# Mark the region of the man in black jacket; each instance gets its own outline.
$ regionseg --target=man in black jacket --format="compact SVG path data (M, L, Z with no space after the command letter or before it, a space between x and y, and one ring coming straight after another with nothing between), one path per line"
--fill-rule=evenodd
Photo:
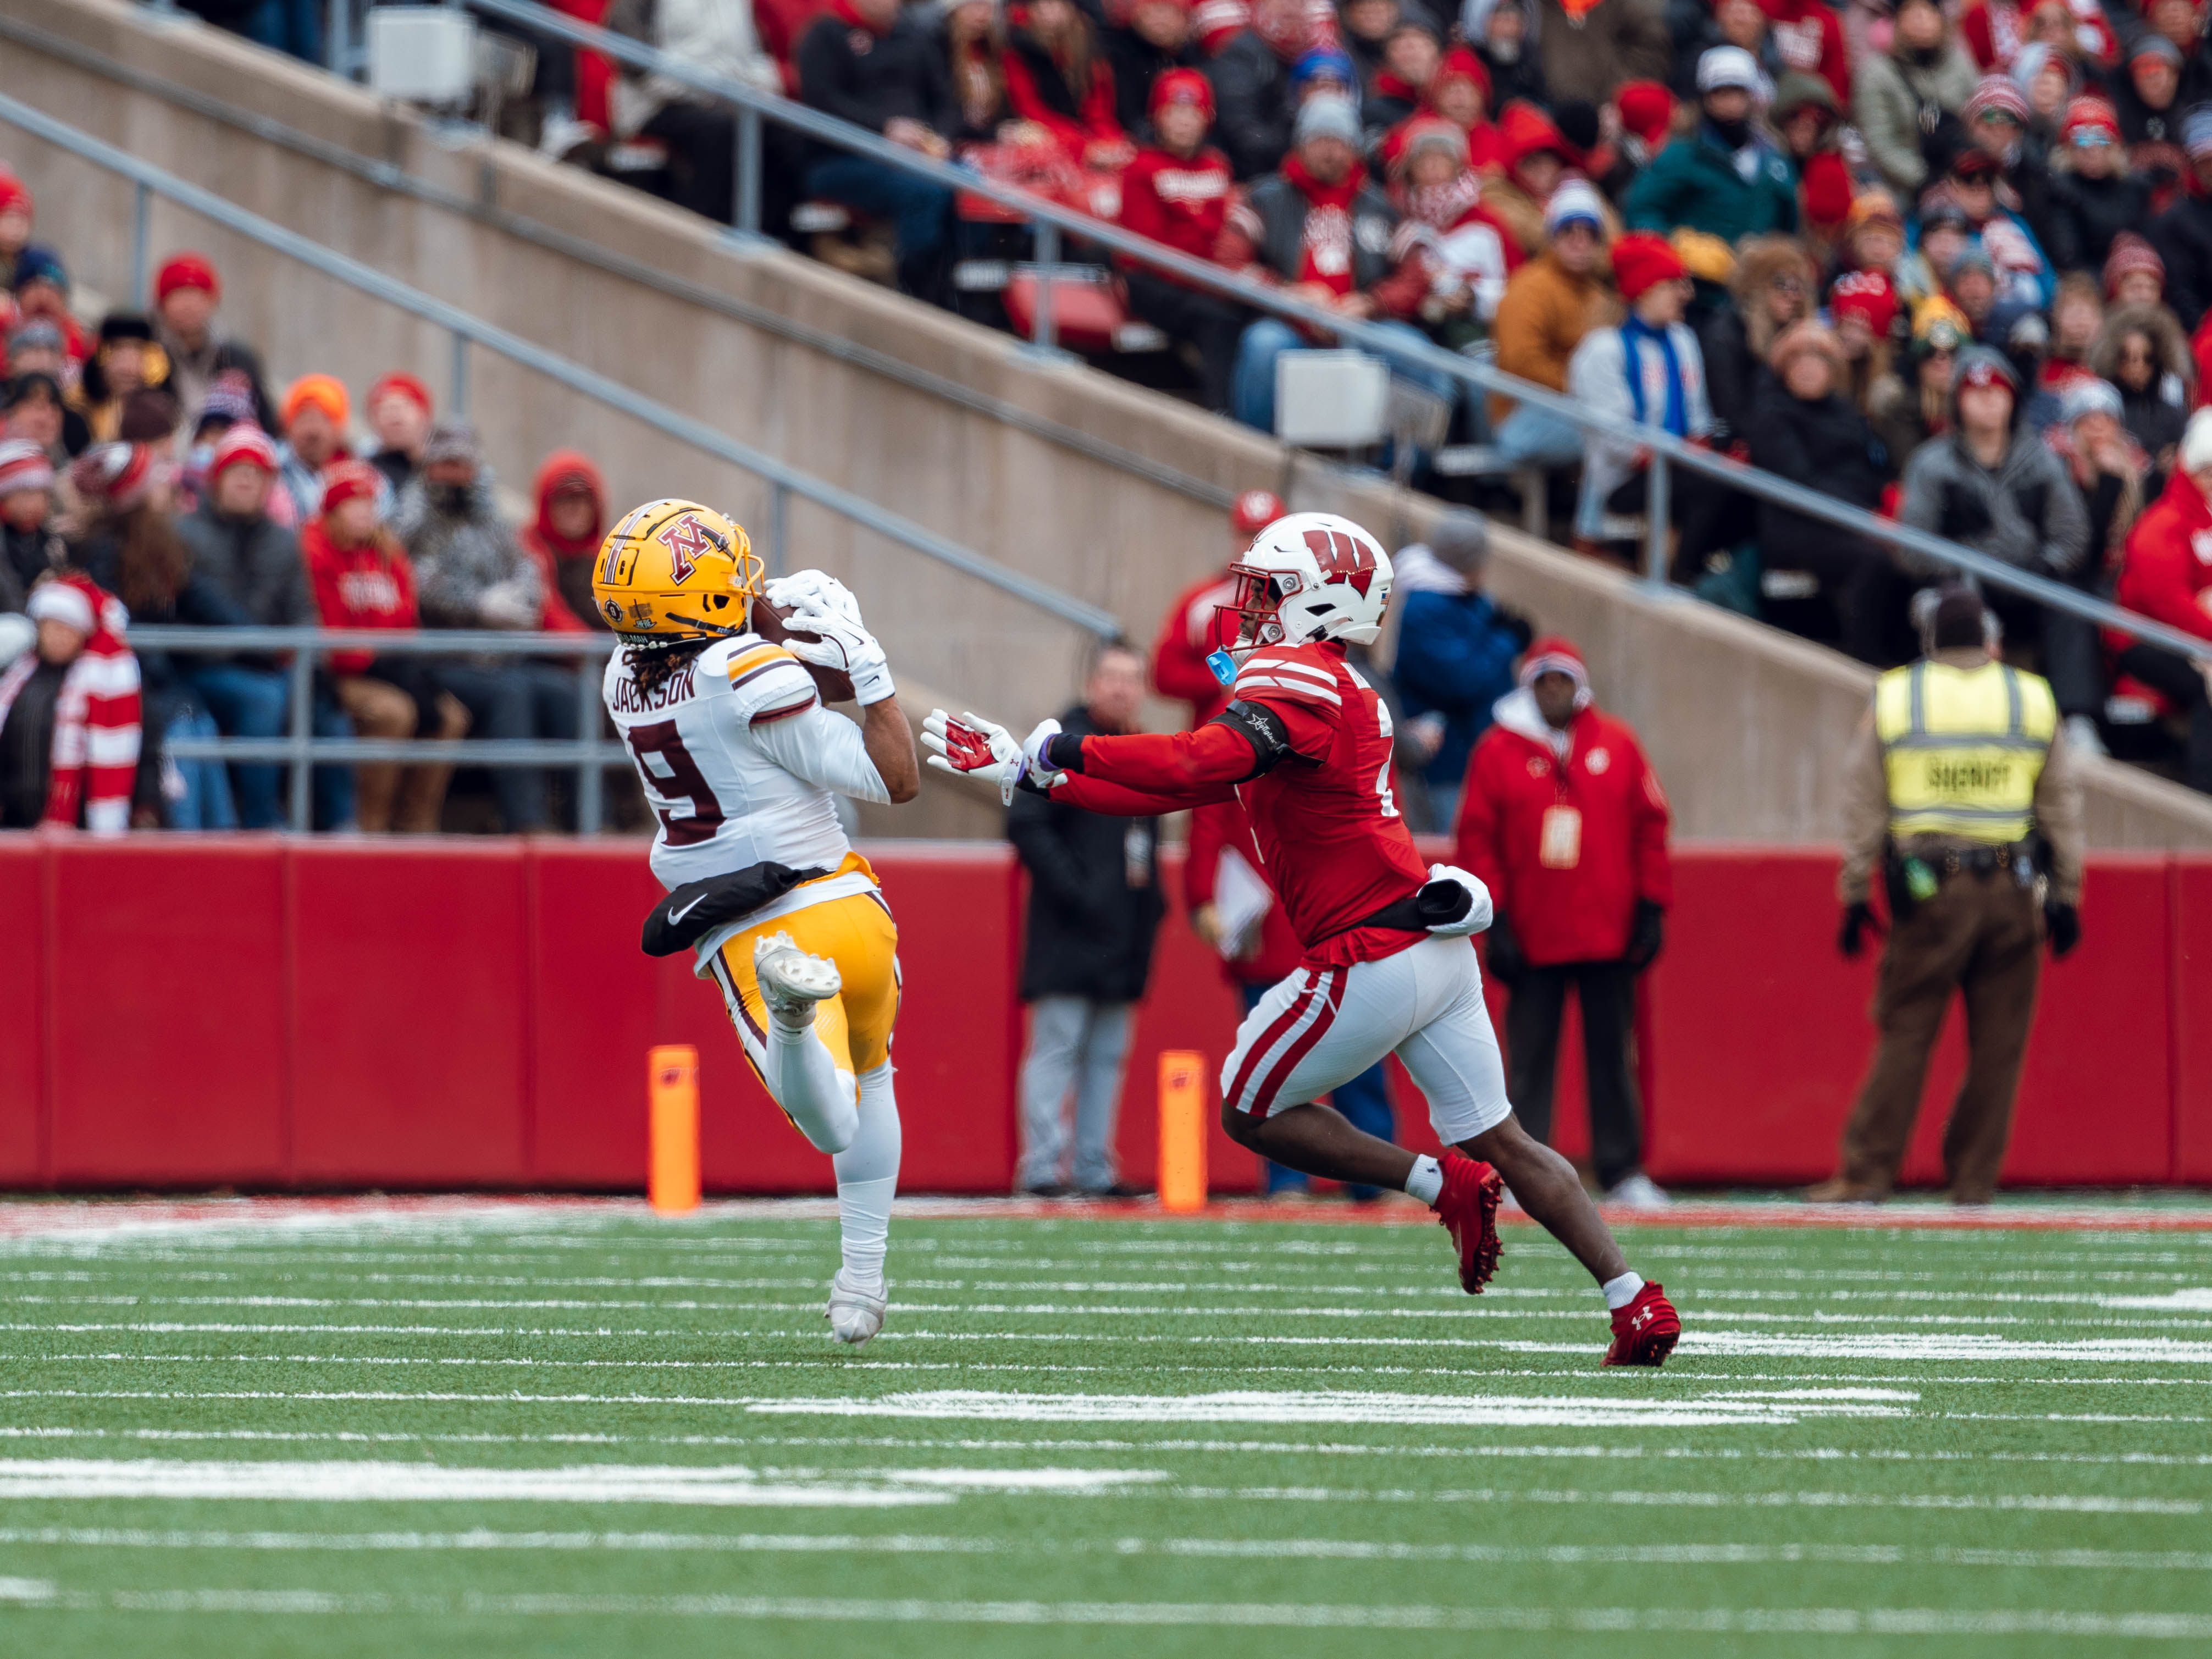
M2195 192L2184 193L2149 227L2149 239L2165 260L2167 276L2164 297L2186 331L2193 331L2212 301L2212 201ZM2212 107L2191 110L2182 125L2185 147L2199 189L2212 188Z
M1117 1181L1113 1143L1119 1092L1134 1007L1144 994L1161 905L1156 865L1158 820L1109 817L1018 793L1009 811L1008 835L1031 879L1020 996L1030 1005L1030 1048L1021 1072L1023 1146L1017 1186L1032 1195L1127 1195ZM1102 648L1085 682L1084 702L1060 717L1064 731L1085 736L1132 731L1144 691L1146 665L1141 653L1115 644ZM1074 1097L1072 1173L1064 1183L1061 1172L1070 1139L1062 1109L1071 1091Z
M886 139L942 161L951 155L945 134L956 125L949 67L941 46L927 27L903 13L899 0L838 0L808 27L795 54L803 103L880 134ZM937 298L951 204L951 191L896 167L832 148L821 147L805 171L805 191L892 221L897 242L900 287L917 297Z

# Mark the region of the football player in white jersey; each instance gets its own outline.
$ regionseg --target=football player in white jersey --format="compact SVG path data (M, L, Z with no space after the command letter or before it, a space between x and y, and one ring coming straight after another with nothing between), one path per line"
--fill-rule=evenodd
M826 1314L839 1340L863 1344L881 1328L887 1299L883 1265L902 1144L888 1049L899 1000L896 926L866 860L851 848L836 814L833 793L878 803L909 801L920 788L916 752L882 652L843 584L813 570L769 583L743 528L698 502L663 498L635 508L606 536L593 571L594 603L627 646L610 658L602 690L607 711L631 754L659 825L650 866L670 892L647 923L647 949L660 955L693 950L698 975L717 981L749 1063L795 1127L834 1161L843 1243ZM860 725L826 708L811 667L848 676L863 713ZM753 605L765 595L809 641L771 643L753 630Z

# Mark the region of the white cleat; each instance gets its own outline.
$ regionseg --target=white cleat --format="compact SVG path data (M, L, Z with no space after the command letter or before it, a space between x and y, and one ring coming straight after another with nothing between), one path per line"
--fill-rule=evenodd
M837 1341L856 1346L865 1344L883 1328L887 1305L887 1285L878 1279L872 1292L842 1268L835 1277L825 1313Z
M1603 1195L1607 1205L1633 1210L1656 1210L1667 1208L1672 1201L1668 1194L1642 1171L1628 1176Z
M834 961L800 951L789 934L780 931L758 939L755 951L756 975L764 1005L777 1022L794 1028L811 1024L817 1003L839 994L842 981Z

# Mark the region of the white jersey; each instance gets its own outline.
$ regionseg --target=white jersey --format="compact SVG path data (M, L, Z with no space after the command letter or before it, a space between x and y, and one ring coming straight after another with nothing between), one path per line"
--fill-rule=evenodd
M833 793L887 803L889 793L865 750L858 725L823 707L811 674L787 650L749 634L707 647L655 690L641 691L622 651L611 657L602 684L605 706L632 757L659 826L650 858L652 870L666 889L764 862L839 871L853 851L834 811ZM746 927L813 903L875 888L864 866L801 887L744 920ZM701 960L708 960L731 930L725 927L701 940Z

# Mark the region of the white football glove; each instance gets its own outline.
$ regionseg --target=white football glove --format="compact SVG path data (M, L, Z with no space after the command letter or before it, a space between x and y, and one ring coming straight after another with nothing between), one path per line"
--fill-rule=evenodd
M1041 755L1045 744L1061 729L1057 720L1046 720L1034 728L1025 744L1017 744L1008 730L969 712L955 720L941 709L933 709L924 721L923 743L931 751L928 764L950 774L998 783L1003 804L1010 805L1016 789L1024 777L1048 790L1064 774L1045 764Z
M1467 915L1457 921L1431 926L1427 931L1443 937L1464 937L1486 930L1493 921L1493 902L1488 889L1481 880L1462 869L1440 863L1429 866L1430 881L1451 881L1470 890L1473 901Z
M851 616L830 609L797 609L785 621L789 635L803 632L820 635L814 641L787 636L782 646L801 660L823 668L846 672L853 682L857 700L864 706L879 702L896 694L884 648L857 617L857 607Z
M844 583L824 572L810 568L767 580L763 595L780 611L805 610L825 611L843 616L852 623L863 622L856 598Z

